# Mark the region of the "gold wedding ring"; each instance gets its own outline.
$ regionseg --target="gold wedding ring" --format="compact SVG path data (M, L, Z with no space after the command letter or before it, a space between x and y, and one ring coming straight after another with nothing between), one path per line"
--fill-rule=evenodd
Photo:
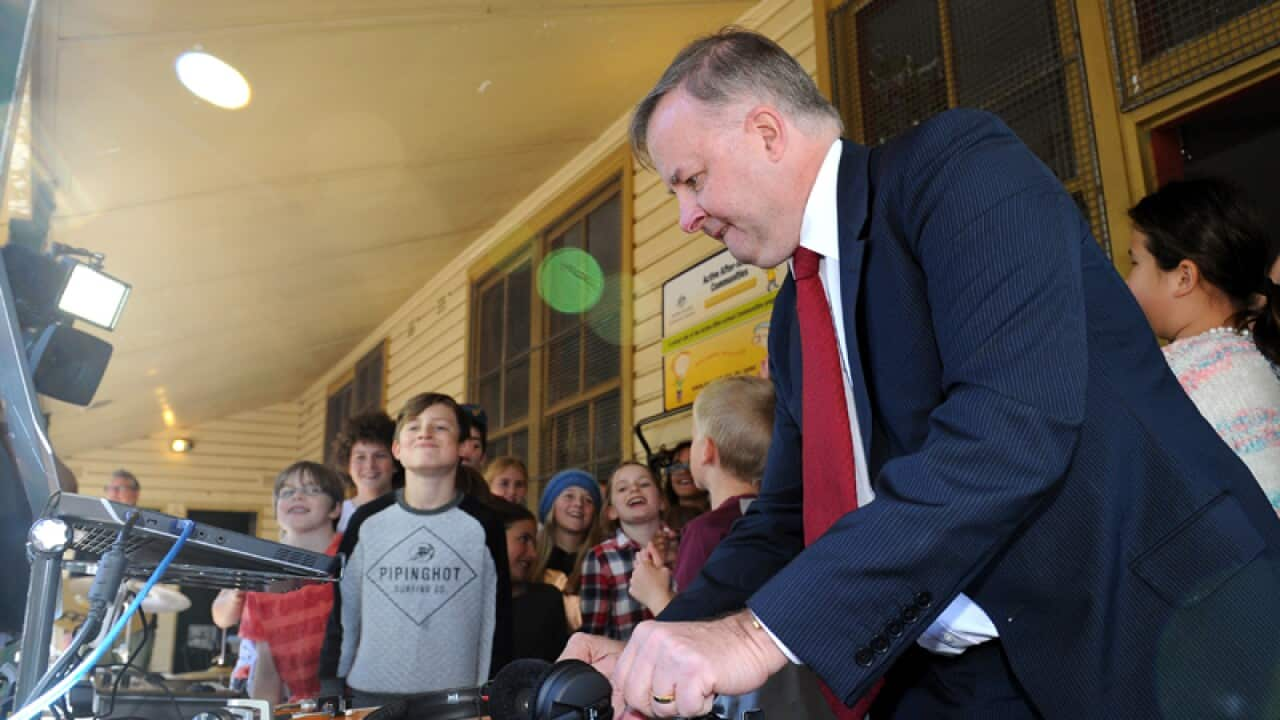
M669 695L652 695L653 702L660 704L669 704L675 701L675 697L673 693Z

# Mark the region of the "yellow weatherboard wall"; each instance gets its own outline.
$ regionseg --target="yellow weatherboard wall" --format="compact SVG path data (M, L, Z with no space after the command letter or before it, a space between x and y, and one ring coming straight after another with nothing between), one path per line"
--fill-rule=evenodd
M255 513L257 536L272 540L279 539L279 527L274 517L272 490L276 475L297 459L300 414L297 403L287 402L189 427L160 432L143 439L63 458L76 476L81 494L100 496L112 472L119 467L136 474L141 486L140 505L180 516L191 510L213 510ZM168 449L171 438L190 437L196 446L190 453L178 454Z

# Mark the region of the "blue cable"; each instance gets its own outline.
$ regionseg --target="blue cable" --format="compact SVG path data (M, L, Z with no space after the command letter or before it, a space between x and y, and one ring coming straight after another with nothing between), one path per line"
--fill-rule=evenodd
M31 720L49 707L55 700L63 695L93 667L109 649L142 603L146 596L163 575L191 534L194 528L193 521L182 519L177 522L182 529L180 535L153 572L141 590L99 644L89 656L60 682L11 716L10 720Z

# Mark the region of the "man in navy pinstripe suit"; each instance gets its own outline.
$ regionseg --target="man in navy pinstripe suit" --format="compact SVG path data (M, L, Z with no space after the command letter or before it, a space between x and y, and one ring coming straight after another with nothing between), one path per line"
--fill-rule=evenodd
M1059 182L997 118L974 111L948 111L874 150L841 140L839 118L798 64L773 43L753 33L727 31L685 48L636 111L631 140L679 199L681 227L722 240L738 260L770 268L804 247L822 257L818 271L833 312L850 418L858 506L807 547L803 545L802 443L802 359L793 277L777 296L769 341L771 372L779 396L775 431L760 498L709 560L697 582L678 596L657 621L640 626L626 647L577 636L567 651L612 672L617 702L636 714L665 717L706 712L712 696L752 690L788 660L809 664L847 706L887 679L873 718L1280 718L1280 524L1245 467L1206 424L1170 374L1138 308Z

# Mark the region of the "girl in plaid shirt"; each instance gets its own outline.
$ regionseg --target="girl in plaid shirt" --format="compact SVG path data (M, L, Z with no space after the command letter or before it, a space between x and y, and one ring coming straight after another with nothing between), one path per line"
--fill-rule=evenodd
M628 593L636 552L658 537L671 535L661 520L664 505L657 484L648 467L630 460L620 465L611 476L607 486L604 517L618 525L617 533L589 550L583 561L581 587L582 631L626 641L640 622L653 619L652 613Z

